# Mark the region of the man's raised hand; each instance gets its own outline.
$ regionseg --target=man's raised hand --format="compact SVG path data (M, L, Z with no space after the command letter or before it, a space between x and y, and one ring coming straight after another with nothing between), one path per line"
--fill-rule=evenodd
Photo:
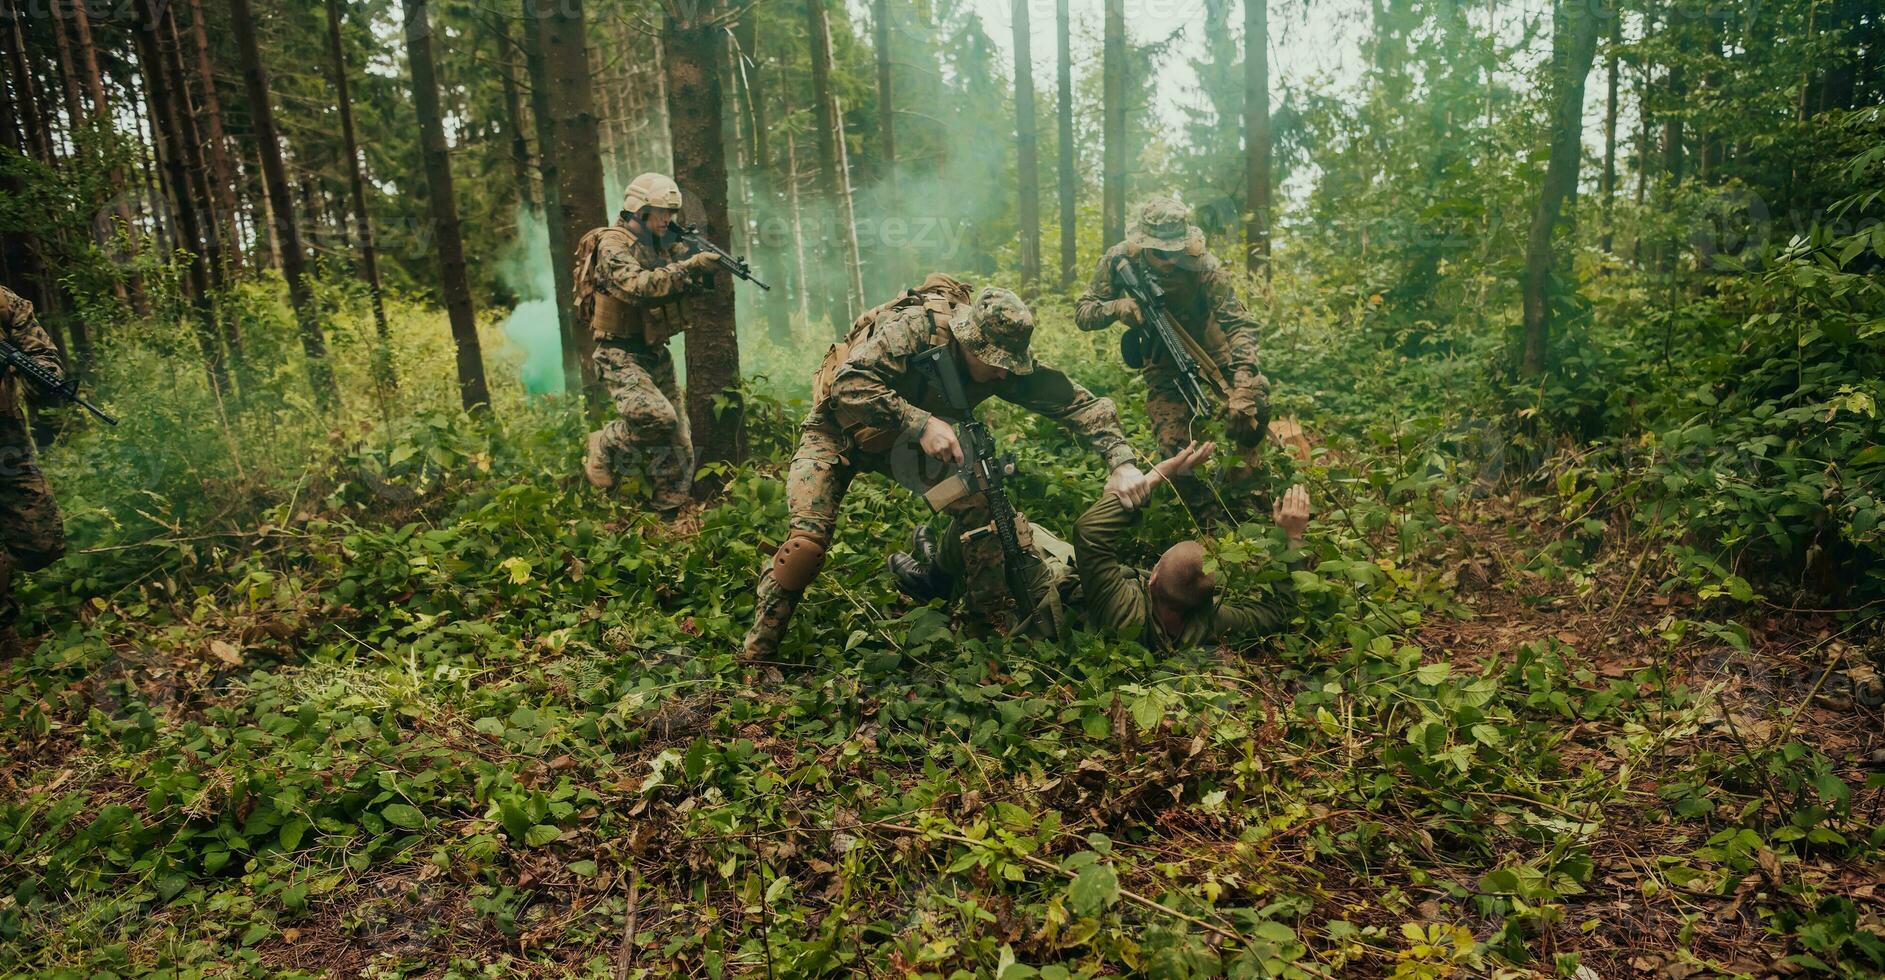
M1292 548L1300 543L1311 516L1310 500L1306 490L1302 485L1293 485L1282 497L1278 498L1273 506L1273 516L1277 525L1285 530Z
M1173 455L1155 466L1154 472L1166 480L1188 476L1194 468L1208 460L1214 451L1215 443L1211 441L1200 443L1193 441Z

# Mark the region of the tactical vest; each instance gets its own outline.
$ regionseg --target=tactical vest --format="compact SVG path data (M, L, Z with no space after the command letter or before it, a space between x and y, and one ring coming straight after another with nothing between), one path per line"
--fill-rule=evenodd
M941 342L939 334L958 310L972 301L972 291L968 285L942 273L932 273L920 284L904 291L890 301L866 311L856 319L844 338L829 347L812 380L812 402L815 409L824 407L835 376L854 348L865 339L886 315L897 310L918 306L924 307L930 314L932 344Z
M636 241L630 232L615 225L591 230L577 244L572 287L572 305L580 312L585 301L592 301L589 323L593 336L599 340L635 340L651 347L663 346L672 336L686 329L685 311L680 297L674 297L645 306L623 301L595 287L593 274L596 258L605 239L613 245L632 251Z

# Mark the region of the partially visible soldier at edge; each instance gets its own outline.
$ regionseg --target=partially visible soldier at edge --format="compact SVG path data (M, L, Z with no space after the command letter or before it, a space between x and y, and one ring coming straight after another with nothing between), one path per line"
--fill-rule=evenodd
M712 254L693 254L669 228L682 206L681 190L670 177L653 172L639 175L627 187L617 224L587 232L576 247L573 289L574 314L591 329L595 341L594 367L615 408L618 417L588 436L584 468L587 479L598 488L613 489L624 476L645 478L654 508L669 516L688 502L693 470L693 452L668 340L688 327L685 299L711 287Z
M0 368L0 662L12 659L24 651L15 627L20 611L13 594L13 576L47 567L63 555L65 546L62 519L47 482L38 467L34 446L19 399L23 388L28 398L43 397L32 386L21 381L10 368ZM0 334L48 371L63 377L59 355L49 335L37 322L31 302L0 285Z
M1135 263L1165 290L1165 305L1182 330L1195 342L1192 353L1222 401L1217 413L1225 419L1228 435L1242 450L1256 450L1262 443L1269 418L1268 381L1259 371L1258 327L1234 292L1232 272L1206 248L1202 230L1189 222L1188 212L1178 200L1159 196L1142 203L1125 241L1114 245L1103 254L1088 288L1075 303L1075 321L1080 330L1097 331L1123 321L1129 328L1142 325L1144 313L1116 282L1115 267L1121 256ZM1175 454L1193 440L1209 438L1192 423L1191 411L1179 392L1172 363L1148 339L1143 370L1148 389L1147 411L1161 458ZM1221 516L1221 506L1201 481L1187 475L1174 484L1185 503L1206 527Z
M1143 479L1110 399L1098 397L1031 355L1034 320L1021 299L1007 289L984 288L971 304L967 285L936 273L918 287L860 316L845 339L831 348L813 383L813 402L787 475L789 530L758 584L754 623L743 644L745 659L760 660L776 653L799 601L820 570L835 533L840 507L852 479L861 471L878 472L919 493L950 477L963 458L950 407L912 362L917 353L947 344L966 383L965 395L971 409L992 395L1055 420L1105 460L1111 474L1108 487L1136 487ZM967 567L977 571L964 584L965 599L980 609L1000 609L1007 596L1000 545L993 533L978 533L991 517L979 495L958 501L945 510L955 518L949 532L962 542Z

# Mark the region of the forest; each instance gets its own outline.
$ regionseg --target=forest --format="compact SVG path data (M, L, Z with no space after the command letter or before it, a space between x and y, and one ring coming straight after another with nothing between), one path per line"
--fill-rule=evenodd
M961 977L1885 977L1885 8L1861 0L147 0L0 0L0 977Z

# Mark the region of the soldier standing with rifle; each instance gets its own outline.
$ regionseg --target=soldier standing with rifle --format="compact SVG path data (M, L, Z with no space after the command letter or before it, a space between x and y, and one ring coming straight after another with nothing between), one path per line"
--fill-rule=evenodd
M1005 527L989 505L990 480L1005 479L1007 463L987 458L993 447L970 430L967 445L958 431L981 402L994 395L1057 421L1107 461L1110 487L1137 488L1143 481L1111 400L1094 396L1060 372L1036 361L1029 349L1035 322L1023 302L1008 289L986 288L969 304L968 287L946 276L932 275L924 284L861 316L845 339L832 347L813 382L813 402L787 475L790 534L771 559L758 586L754 623L742 648L746 659L765 659L776 652L802 595L821 569L834 536L840 506L852 479L860 471L875 471L927 496L932 506L953 516L950 533L960 541L972 573L963 586L972 607L1016 613L1011 598L1024 574L1004 562ZM960 385L959 400L940 383L939 366L953 371ZM1027 548L1025 520L1011 514L1019 547Z
M668 340L688 327L685 299L709 289L712 271L725 256L689 247L674 220L683 204L680 189L670 177L645 172L628 185L617 224L588 232L577 244L573 290L576 317L590 328L595 339L594 368L613 401L618 417L588 436L585 475L596 488L611 489L626 475L644 479L655 509L672 516L688 501L693 471L693 453Z
M1185 206L1171 198L1155 198L1143 204L1127 238L1104 253L1089 287L1076 303L1075 322L1082 330L1095 331L1123 321L1129 328L1120 346L1129 367L1143 368L1148 389L1147 411L1161 455L1170 456L1207 434L1200 430L1208 419L1224 418L1231 439L1247 451L1261 445L1269 421L1268 383L1259 370L1257 325L1234 293L1231 271L1206 249L1202 230L1190 224ZM1186 475L1174 485L1191 511L1207 526L1222 516L1221 507L1201 481Z
M65 542L61 515L48 485L37 464L35 448L19 401L23 370L8 363L0 364L0 661L10 660L24 651L14 626L20 611L11 587L14 574L42 569L63 556ZM20 357L42 376L64 379L57 348L35 318L32 303L0 285L0 353L12 349L7 358ZM30 384L23 386L37 404L58 394Z

